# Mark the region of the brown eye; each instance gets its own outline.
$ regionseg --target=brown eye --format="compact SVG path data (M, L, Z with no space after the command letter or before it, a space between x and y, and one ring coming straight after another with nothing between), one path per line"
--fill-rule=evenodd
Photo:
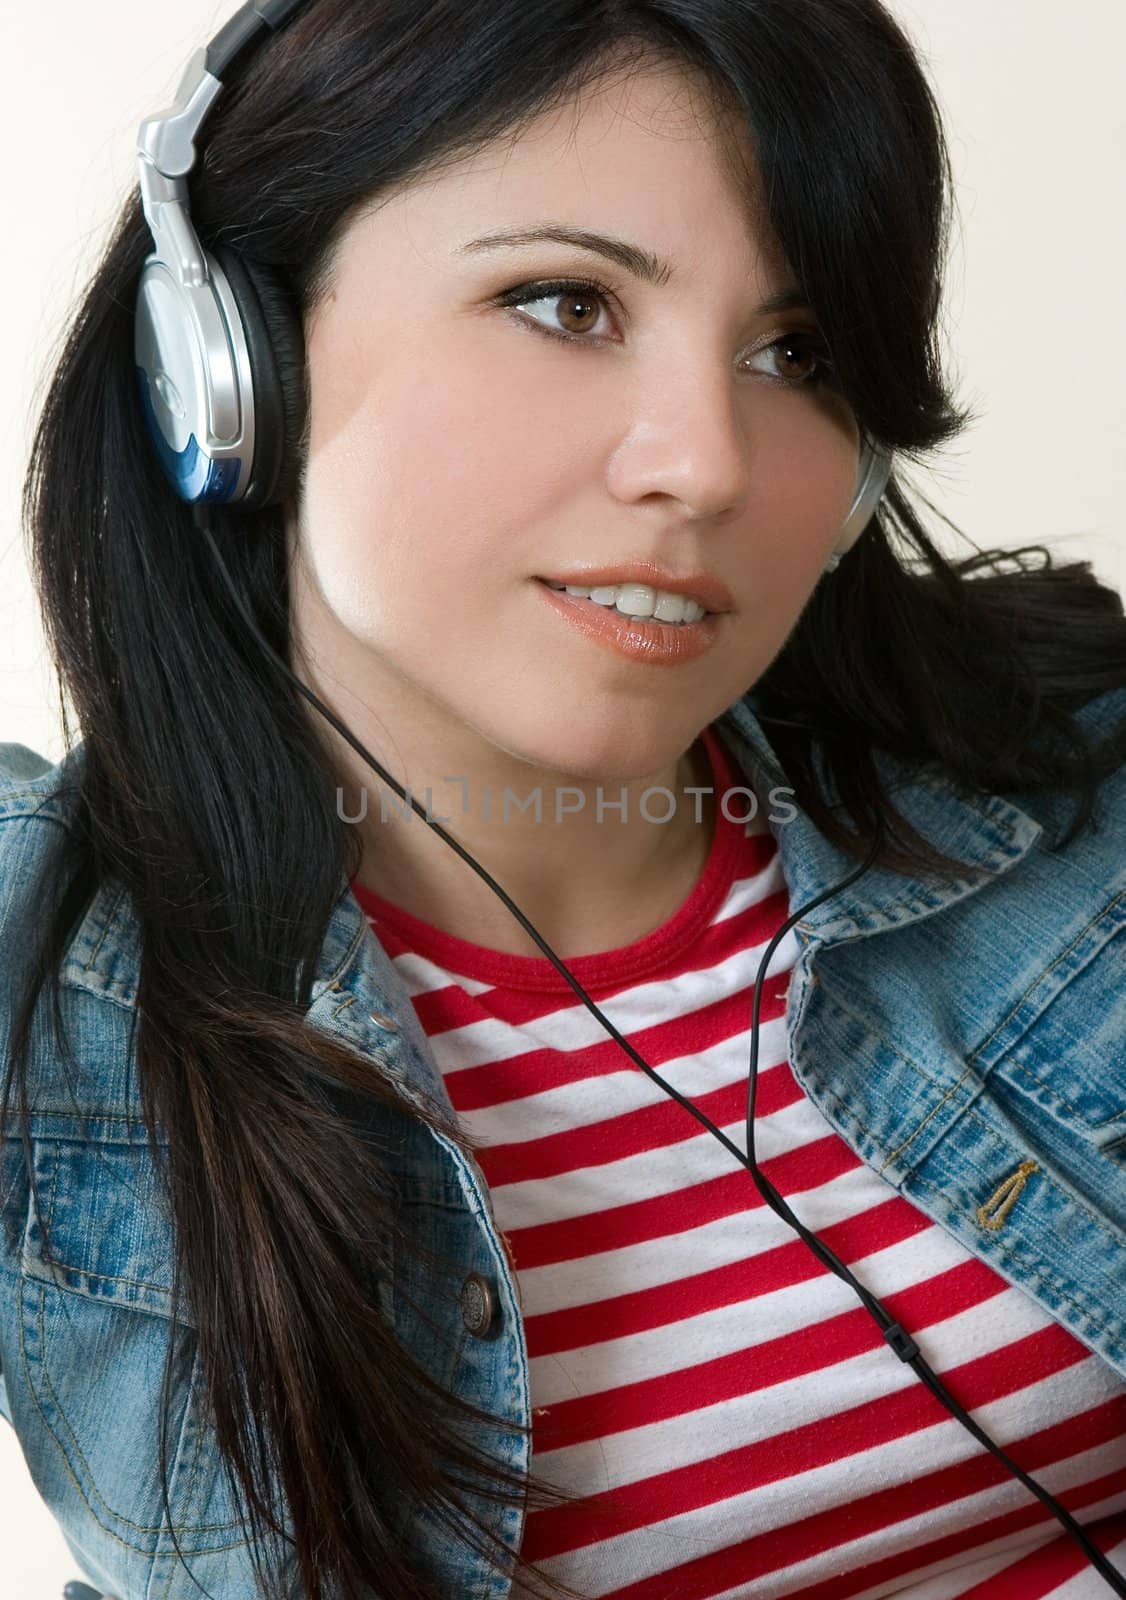
M558 303L563 309L559 317L567 332L575 334L583 334L591 331L591 326L597 319L596 297L586 293L580 294L569 293L560 297Z
M521 309L521 321L531 329L552 338L587 343L597 342L596 328L599 314L607 305L608 290L595 282L558 280L519 285L500 297L496 303L503 306ZM549 316L557 318L558 328L540 320L539 315L524 315L523 307L546 307Z
M808 367L810 363L816 364L816 356L796 338L786 336L772 347L781 357L787 369L781 373L783 377L797 381L805 381L813 372L802 372L803 362Z
M783 335L755 353L756 357L765 356L771 359L775 368L773 375L783 385L795 388L821 386L832 379L832 366L827 347L821 335L811 331L795 330Z

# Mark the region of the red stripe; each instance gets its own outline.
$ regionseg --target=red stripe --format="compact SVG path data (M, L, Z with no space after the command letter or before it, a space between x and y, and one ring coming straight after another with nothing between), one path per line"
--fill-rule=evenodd
M576 1260L605 1251L630 1247L646 1240L664 1238L761 1205L763 1201L749 1170L738 1169L719 1177L675 1191L565 1219L505 1231L518 1270L525 1271L555 1262ZM805 1190L821 1185L863 1164L835 1132L761 1164L760 1169L777 1190L791 1199Z
M635 1334L739 1302L747 1302L819 1275L824 1268L802 1239L795 1238L777 1246L685 1278L630 1291L607 1299L524 1317L528 1352L533 1358ZM897 1194L859 1214L820 1230L819 1237L847 1265L935 1227L930 1219Z
M860 1305L806 1327L654 1377L554 1403L536 1417L535 1450L538 1454L657 1423L793 1380L878 1348L884 1339L867 1310ZM1003 1294L1009 1286L983 1263L973 1258L909 1289L884 1297L883 1303L893 1318L913 1334Z
M1073 1536L1061 1529L1060 1537L1049 1545L1033 1551L989 1579L967 1589L960 1600L1041 1600L1092 1563ZM1126 1536L1126 1513L1116 1513L1084 1528L1084 1533L1104 1554ZM1121 1472L1109 1476L1123 1482L1124 1478ZM1126 1574L1119 1557L1119 1570L1125 1580ZM1065 1509L1072 1510L1072 1506L1064 1501Z
M768 1483L786 1479L923 1430L950 1418L946 1406L923 1385L911 1387L804 1425L772 1438L733 1448L705 1461L671 1469L587 1498L582 1505L565 1505L536 1512L530 1517L524 1543L532 1560L540 1560L701 1508ZM966 1411L1015 1392L1089 1357L1089 1352L1059 1325L1054 1324L996 1351L949 1370L941 1376L945 1387ZM990 1453L986 1454L1001 1473L1008 1470Z

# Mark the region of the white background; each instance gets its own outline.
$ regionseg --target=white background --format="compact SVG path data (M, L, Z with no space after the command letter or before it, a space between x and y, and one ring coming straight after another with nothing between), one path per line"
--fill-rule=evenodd
M1090 559L1099 578L1126 593L1126 320L1120 295L1126 280L1126 110L1120 67L1126 56L1126 7L1109 0L889 0L922 54L946 121L958 192L944 320L959 399L976 403L983 419L914 480L950 519L982 547L1045 542L1063 559ZM114 0L111 6L57 2L14 9L3 29L8 70L0 110L4 171L0 194L0 297L9 317L0 392L0 639L0 740L24 743L55 761L63 754L56 693L28 575L17 501L44 370L123 194L135 181L135 134L141 119L169 103L188 57L232 14L236 4L186 0L168 9L144 0ZM13 1431L0 1421L0 1590L6 1600L55 1600L77 1568L27 1473ZM968 554L970 549L936 521L932 529L944 549Z

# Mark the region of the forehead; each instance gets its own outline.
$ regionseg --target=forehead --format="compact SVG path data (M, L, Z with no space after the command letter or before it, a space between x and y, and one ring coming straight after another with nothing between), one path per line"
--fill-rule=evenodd
M754 276L783 273L786 263L766 217L752 134L744 111L729 88L718 86L688 62L652 56L619 64L611 60L588 82L534 117L480 147L381 194L354 216L353 227L378 218L382 230L398 223L408 230L412 246L434 265L458 266L460 245L490 229L525 226L548 218L644 241L656 253L684 263L689 274L715 256L740 260Z

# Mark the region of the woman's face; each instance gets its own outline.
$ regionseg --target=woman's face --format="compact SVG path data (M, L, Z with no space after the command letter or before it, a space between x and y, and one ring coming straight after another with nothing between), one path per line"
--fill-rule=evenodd
M491 750L553 772L623 779L660 771L689 747L702 727L753 685L779 651L810 595L850 507L857 478L859 436L850 410L834 389L814 386L816 327L808 310L762 314L760 304L793 286L785 263L757 225L697 82L674 66L605 82L491 149L356 216L342 238L330 292L309 317L310 456L290 549L303 569L294 588L294 632L327 681L346 682L403 746L415 725L450 733L450 751ZM669 666L624 658L569 624L544 594L538 578L628 561L650 561L676 575L707 573L727 587L732 608L715 620L712 645L693 660ZM647 281L593 250L557 242L482 247L483 235L551 225L611 236L668 264L668 281ZM513 287L551 280L600 280L607 292L529 289L524 309L496 303ZM752 176L750 146L736 133Z

